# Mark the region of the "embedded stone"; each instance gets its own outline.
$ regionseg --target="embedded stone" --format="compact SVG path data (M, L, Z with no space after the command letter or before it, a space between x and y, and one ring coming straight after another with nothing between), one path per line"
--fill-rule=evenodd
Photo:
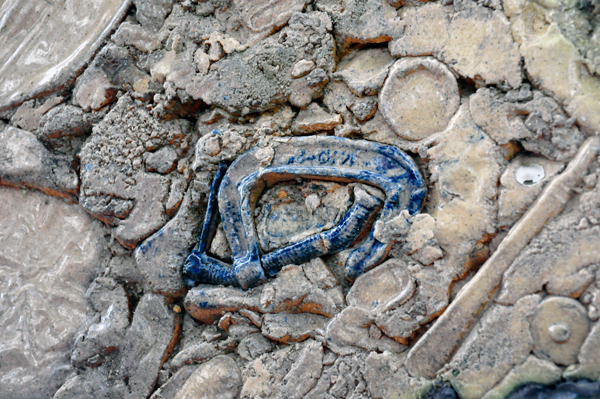
M27 187L39 189L47 194L65 199L70 202L74 201L78 190L79 180L76 173L72 168L70 159L57 156L48 151L40 141L32 133L0 123L0 151L3 155L0 161L0 184L21 187Z
M150 153L146 153L145 161L147 169L149 172L155 171L162 174L167 174L175 169L178 156L177 152L171 146L166 146L155 152Z
M404 33L399 37L392 40L389 44L389 50L392 56L419 56L438 55L446 45L448 40L448 32L453 10L451 6L446 6L440 3L427 3L418 7L402 7L398 12L405 24Z
M369 315L368 311L361 308L349 305L339 314L332 319L327 326L326 333L326 340L328 348L338 355L345 356L356 352L361 348L370 351L387 351L398 353L406 350L405 346L384 335L380 335L379 338L373 338L370 333L370 327L375 321L374 317Z
M291 73L292 77L296 79L304 76L310 72L315 68L315 64L313 61L309 60L301 60L295 63L294 65Z
M142 240L159 229L167 222L166 205L171 184L171 177L181 178L185 169L173 171L168 177L143 170L143 157L145 152L159 149L166 146L172 146L180 157L187 153L189 146L187 134L191 124L186 120L177 119L168 121L161 121L152 116L145 108L136 103L128 96L123 96L116 105L95 128L80 152L82 184L79 201L86 210L106 223L115 226L114 235L121 244L132 249Z
M435 238L445 255L446 268L451 268L459 274L463 273L468 256L473 256L472 252L478 241L495 230L496 210L492 203L497 194L496 183L499 177L503 160L495 143L475 125L466 104L461 106L455 118L445 132L439 137L438 142L427 151L430 162L431 179L437 182L430 192L430 214L435 220Z
M310 281L314 284L321 289L325 289L332 288L340 284L339 283L335 276L324 261L320 258L317 257L302 265L303 272Z
M225 355L221 355L199 366L188 379L174 399L209 399L216 398L231 399L238 398L242 384L242 380L240 371L235 361L231 358Z
M57 96L56 97L50 98L43 102L34 100L25 101L16 111L11 118L11 124L24 130L32 132L38 129L42 116L53 107L61 103L64 99L63 97Z
M136 11L136 19L140 22L142 26L153 32L158 31L162 26L167 16L171 11L173 4L173 0L133 0Z
M199 366L195 365L191 365L189 366L185 366L177 371L162 385L150 396L150 399L161 399L174 398L181 389L186 382L190 376Z
M307 313L271 313L263 315L262 330L262 334L268 338L283 343L298 342L303 341L314 335L316 330L322 330L329 320L327 317L315 314Z
M401 398L420 397L428 392L432 386L431 382L425 380L412 377L407 372L404 367L404 356L386 351L382 353L371 352L365 360L363 375L369 391L372 397L383 398L392 398L397 397Z
M545 185L561 171L564 167L563 163L551 161L543 157L538 157L526 155L519 155L510 162L500 178L501 187L498 202L498 223L502 226L511 226L518 220L541 193ZM526 177L520 178L519 173L526 173L527 168L536 167L537 173L543 173L537 177Z
M379 108L382 114L391 127L400 137L410 140L421 140L435 133L445 130L450 120L456 112L460 102L456 80L447 67L432 58L416 58L412 59L402 59L396 62L391 68L387 79L379 95Z
M532 355L530 355L525 362L515 367L505 376L503 380L485 394L482 399L505 399L512 391L521 386L534 383L548 385L553 384L561 380L562 374L562 369L549 361L540 359Z
M73 92L73 102L86 111L96 111L108 104L117 100L116 95L119 90L124 90L126 85L130 86L134 92L144 95L150 93L150 76L135 66L133 58L126 49L112 45L108 45L102 49L98 55L78 79Z
M264 354L269 352L273 350L273 346L272 342L261 334L251 334L250 336L243 338L240 342L237 347L237 352L241 358L247 361L252 361Z
M504 274L500 292L496 300L501 303L509 304L514 302L522 296L539 291L544 287L549 294L578 297L594 280L594 275L586 269L588 265L595 264L600 259L600 255L597 250L600 240L597 229L590 225L583 225L579 228L565 228L565 224L570 223L573 227L581 221L585 215L576 210L563 215L552 221L533 239L529 246L522 251Z
M41 4L35 1L24 1L3 8L1 18L4 22L3 29L3 50L0 56L0 65L3 72L0 78L0 113L30 98L55 92L70 84L106 40L110 33L122 19L129 8L129 2L122 0L103 0L91 4L74 1ZM39 54L52 55L39 57Z
M372 314L377 315L393 309L398 306L403 304L412 297L415 291L415 283L405 263L399 259L390 259L383 264L360 276L355 282L346 296L346 301L349 306L359 307Z
M99 322L90 325L85 332L76 338L73 352L71 356L72 361L79 364L97 355L114 348L122 348L126 330L129 325L129 302L124 288L112 279L99 277L95 279L86 293L86 298L90 300L93 309L96 313L96 317L100 318Z
M321 375L322 370L323 350L323 345L319 342L312 340L308 340L302 349L297 359L286 376L283 379L277 396L292 399L299 399L304 398L307 393L309 393L316 384Z
M600 359L597 355L600 350L600 323L596 322L592 326L589 334L582 346L578 355L578 364L570 366L565 370L564 375L565 378L574 378L572 379L584 378L589 379L594 381L600 379Z
M386 49L370 49L349 54L340 61L335 77L344 81L356 96L371 95L375 95L381 87L388 74L389 69L394 60Z
M518 45L513 40L510 29L511 25L502 11L494 10L472 3L465 3L463 9L457 12L453 16L448 29L448 40L440 54L440 59L449 65L461 75L475 80L479 85L504 84L514 88L521 85L522 79L520 66L521 58Z
M376 99L367 98L369 99L359 99L352 103L349 107L352 113L360 122L364 122L373 117L378 108Z
M121 351L122 355L120 370L120 375L127 379L129 388L132 394L137 397L148 397L154 387L159 372L163 364L173 351L180 332L180 317L169 308L165 297L157 294L145 294L136 307L131 324L126 334L124 346Z
M314 345L311 339L301 343L293 343L271 353L266 353L248 364L243 373L244 384L240 396L243 399L252 399L258 397L276 397L283 380L290 371L302 352L302 348L307 345Z
M444 377L451 382L461 398L480 398L506 376L514 366L524 362L534 347L534 341L529 330L530 323L528 319L533 313L540 300L539 295L532 295L523 298L516 304L510 307L496 305L487 311L477 325L467 337L445 369Z
M535 311L531 325L531 332L535 343L534 352L538 357L549 360L560 365L569 365L577 362L577 356L582 345L589 332L590 324L585 308L577 301L570 298L549 296L543 300Z
M306 110L300 111L292 126L292 130L297 134L308 134L325 130L331 130L342 123L342 117L338 114L333 114L329 113L316 103L311 103Z
M372 43L382 43L390 41L392 37L396 37L400 35L402 28L402 24L397 15L396 9L386 1L370 0L344 0L337 3L325 0L320 0L315 4L319 10L326 11L332 18L335 28L336 41L343 51L353 43L359 43L363 44Z
M23 399L39 397L52 397L74 369L69 358L73 347L73 339L86 323L87 309L87 300L84 295L90 283L104 267L110 255L106 248L105 231L101 225L80 208L48 196L35 190L18 190L0 186L0 230L8 233L0 235L0 286L4 295L0 308L3 320L0 332L0 397Z
M236 288L206 285L200 285L188 291L184 301L185 308L190 315L199 321L207 324L211 324L222 316L226 312L233 312L243 308L254 310L258 310L259 306L259 297L250 292Z
M218 350L216 343L206 342L198 342L200 343L191 344L185 347L174 356L171 361L171 366L173 370L178 370L186 365L191 364L204 362L220 354L222 352Z

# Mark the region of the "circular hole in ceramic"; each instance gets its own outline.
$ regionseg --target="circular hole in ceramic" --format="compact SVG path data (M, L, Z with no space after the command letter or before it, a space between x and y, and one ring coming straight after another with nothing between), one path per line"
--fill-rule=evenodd
M545 172L543 167L538 164L532 164L528 165L523 165L519 167L516 171L515 175L518 182L523 185L530 186L535 184L543 180L545 176Z

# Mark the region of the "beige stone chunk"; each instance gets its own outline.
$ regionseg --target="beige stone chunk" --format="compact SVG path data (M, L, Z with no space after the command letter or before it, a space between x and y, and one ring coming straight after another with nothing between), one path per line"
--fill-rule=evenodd
M429 244L434 237L434 233L436 226L435 220L430 214L423 213L415 216L406 239L406 243L409 245L411 253L419 250Z
M175 399L211 399L216 398L231 399L238 398L241 389L242 381L239 369L235 361L231 358L227 356L221 355L198 367L189 378L175 397Z
M362 275L357 279L346 296L346 300L349 306L354 306L359 307L370 313L375 315L385 312L403 304L413 296L415 289L415 283L410 273L407 269L407 264L399 259L390 259L390 260Z
M63 102L64 98L59 96L56 96L48 99L36 108L35 107L35 100L30 100L25 102L19 107L11 118L11 124L15 125L27 131L33 132L38 128L43 115L53 107Z
M106 263L110 254L106 249L105 232L100 223L91 218L84 210L34 190L14 189L0 186L0 287L3 297L0 307L2 326L0 330L0 397L17 398L51 397L73 370L69 359L73 346L74 337L86 321L88 302L85 297L87 288L98 272Z
M325 130L331 130L336 126L342 124L342 117L338 114L331 114L324 110L322 107L315 103L311 103L307 109L300 111L293 123L292 127L292 131L297 134L308 134Z
M551 161L543 157L539 157L526 155L519 155L511 161L500 178L501 189L498 201L498 223L502 226L511 226L521 217L542 191L547 182L553 179L564 167L564 163ZM517 180L517 173L529 167L541 168L543 174L538 181L523 184Z
M600 261L600 254L598 250L600 243L600 237L596 229L557 229L554 224L540 234L528 249L522 252L516 260L504 274L501 289L497 301L506 304L513 303L522 296L539 291L544 287L549 294L578 297L593 280L595 276L589 272L585 268Z
M590 325L586 310L579 302L571 298L549 296L536 309L531 325L531 331L534 341L534 354L541 358L549 360L560 365L569 365L575 363L581 347L589 331Z
M77 174L72 168L69 161L57 157L51 152L30 132L0 123L0 184L19 187L29 187L41 190L47 194L65 199L70 202L74 202L78 191L79 181Z
M249 363L243 372L243 376L244 384L240 396L243 399L252 399L260 397L265 398L277 398L282 385L282 382L288 375L294 367L300 356L309 361L309 352L315 356L319 356L319 348L312 339L299 344L293 344L285 346L281 349L273 352L264 354L257 359ZM302 349L307 346L311 348L306 353ZM289 376L288 381L292 379L293 375Z
M454 15L450 24L447 43L440 55L440 59L449 65L461 75L471 78L481 85L498 84L506 84L512 87L520 86L522 80L520 66L521 57L519 53L518 46L513 40L510 29L510 24L505 15L500 11L478 6L473 3L465 3L465 8Z
M293 78L299 78L304 76L310 72L315 68L315 64L313 61L309 60L304 60L304 59L297 62L294 65L292 69L291 74Z
M343 58L338 65L338 71L335 76L345 82L355 95L359 96L376 94L386 78L390 67L395 60L386 49L369 49L350 54Z
M321 289L326 289L334 287L340 285L335 276L329 268L322 259L317 257L306 263L302 265L303 270L305 275L312 283L316 285Z
M410 140L421 140L433 134L444 130L459 107L459 96L456 80L446 66L432 58L399 59L392 67L379 96L379 108L382 114L391 127L400 137Z
M284 378L280 387L277 398L294 399L302 399L316 384L321 375L322 369L323 352L323 347L321 343L313 340L308 340L301 351L296 361L289 372Z
M523 0L515 1L511 0L504 3L505 11L511 20L513 36L521 44L520 48L530 80L537 86L548 92L553 93L556 98L565 105L569 114L577 118L579 125L588 133L592 134L600 129L600 79L594 76L589 75L587 68L583 64L583 59L576 47L564 36L556 23L549 23L552 19L550 15L553 11L540 6L536 2Z
M413 337L415 332L422 326L428 323L436 317L448 306L450 286L454 276L452 272L448 270L437 270L433 267L423 267L412 272L416 282L417 289L413 297L403 304L390 311L383 313L376 317L376 324L380 328L389 336L401 343L408 345Z
M476 126L471 117L468 106L464 104L450 124L448 128L440 137L437 144L426 151L430 160L431 181L436 182L430 192L429 212L436 222L434 234L438 244L445 252L446 267L450 268L460 274L464 272L465 262L477 242L494 230L496 211L491 203L497 194L496 183L500 174L500 163L502 159L494 142Z
M264 314L261 328L263 335L270 339L283 343L298 342L303 341L314 335L316 330L320 330L324 328L329 319L324 316L308 313L276 313L272 314Z
M26 99L58 90L71 83L72 81L104 42L107 36L121 20L129 7L129 2L124 0L105 0L84 3L74 0L40 3L34 0L4 3L0 15L0 20L4 21L2 29L3 44L0 50L0 112Z
M260 304L259 311L266 313L272 313L285 311L314 313L330 317L339 312L343 306L343 302L335 292L341 293L341 287L337 286L327 290L323 290L309 280L304 273L302 266L291 266L286 267L279 272L276 278L263 285L260 295Z
M344 356L352 354L361 348L370 351L377 351L381 352L386 351L397 353L404 351L406 347L384 335L379 335L379 338L372 337L373 334L370 328L374 323L374 319L367 311L359 307L347 306L341 313L334 317L327 326L326 333L326 340L328 348L338 355Z
M553 384L561 379L562 370L551 362L539 359L534 356L529 356L523 364L517 366L511 370L501 382L485 394L482 399L504 399L514 390L526 384L534 383L541 384Z
M404 358L402 354L398 355L387 351L382 353L371 352L365 361L363 375L369 391L373 397L384 399L411 399L423 397L428 392L432 385L430 381L423 379L411 377L404 368Z
M570 367L565 370L564 375L565 378L585 378L593 380L600 380L600 356L597 355L600 353L600 322L597 322L592 325L591 331L583 345L578 356L578 360L579 364Z
M519 115L520 108L517 104L502 101L493 89L485 88L480 88L475 94L470 97L470 108L474 121L489 135L499 144L507 144L512 140L518 140L528 137L530 134Z
M394 56L417 56L436 55L440 53L447 43L449 26L452 13L452 6L445 6L440 3L428 3L418 7L404 7L399 10L399 14L404 22L405 26L404 34L398 38L391 41L389 45L390 53Z
M583 144L577 155L570 163L566 170L549 184L535 203L524 216L511 230L493 254L470 281L463 287L452 303L439 319L413 347L407 358L407 369L412 375L433 376L443 366L460 343L464 334L469 331L474 322L475 316L485 305L494 291L502 281L502 275L514 261L520 251L535 237L550 218L560 212L571 197L573 188L581 182L590 164L595 158L599 143L598 137L591 137Z
M486 312L446 367L445 378L449 380L461 398L466 399L473 399L480 398L500 381L514 366L523 362L533 348L533 340L529 331L529 325L528 318L533 312L540 299L539 295L532 295L521 299L518 303L511 307L496 305Z
M155 385L157 376L165 361L170 357L179 338L181 322L180 316L173 312L167 304L165 296L150 293L144 295L140 300L135 310L130 327L127 331L123 345L121 349L122 357L119 374L127 379L133 397L148 397Z
M163 41L161 35L156 33L152 33L147 29L138 24L134 24L125 20L119 27L117 31L112 37L112 41L119 46L131 45L143 52L151 52L158 49L161 45Z

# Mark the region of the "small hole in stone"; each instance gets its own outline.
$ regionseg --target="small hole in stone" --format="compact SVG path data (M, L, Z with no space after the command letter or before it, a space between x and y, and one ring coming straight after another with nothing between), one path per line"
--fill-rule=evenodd
M545 175L544 169L541 165L537 164L532 164L528 165L523 165L518 168L515 174L518 182L523 185L530 186L535 184L539 182L544 179Z

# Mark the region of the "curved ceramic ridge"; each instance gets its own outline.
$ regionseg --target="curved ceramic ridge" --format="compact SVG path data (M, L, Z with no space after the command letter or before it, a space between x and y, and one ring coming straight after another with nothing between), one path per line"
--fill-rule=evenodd
M268 167L261 165L260 160L255 154L258 148L254 148L237 158L224 175L218 194L218 204L225 232L233 254L233 268L206 255L207 241L215 220L211 213L217 198L213 191L209 199L209 205L199 248L191 254L184 266L184 277L188 286L193 286L199 283L228 284L235 280L243 289L258 285L266 279L264 267L268 266L268 274L273 277L284 264L301 263L318 255L335 252L347 248L359 234L374 209L355 203L339 225L329 231L261 257L253 219L254 205L265 186L300 177L349 182L359 182L380 188L386 195L379 218L384 222L398 216L402 210L407 209L413 214L420 209L426 192L422 176L412 159L395 147L382 145L372 142L325 136L293 138L274 146L274 155ZM391 244L377 241L372 232L361 246L353 251L347 264L347 276L352 280L384 259ZM325 252L317 247L316 241L324 237L334 245ZM218 182L213 184L214 191ZM220 178L220 172L215 180Z

